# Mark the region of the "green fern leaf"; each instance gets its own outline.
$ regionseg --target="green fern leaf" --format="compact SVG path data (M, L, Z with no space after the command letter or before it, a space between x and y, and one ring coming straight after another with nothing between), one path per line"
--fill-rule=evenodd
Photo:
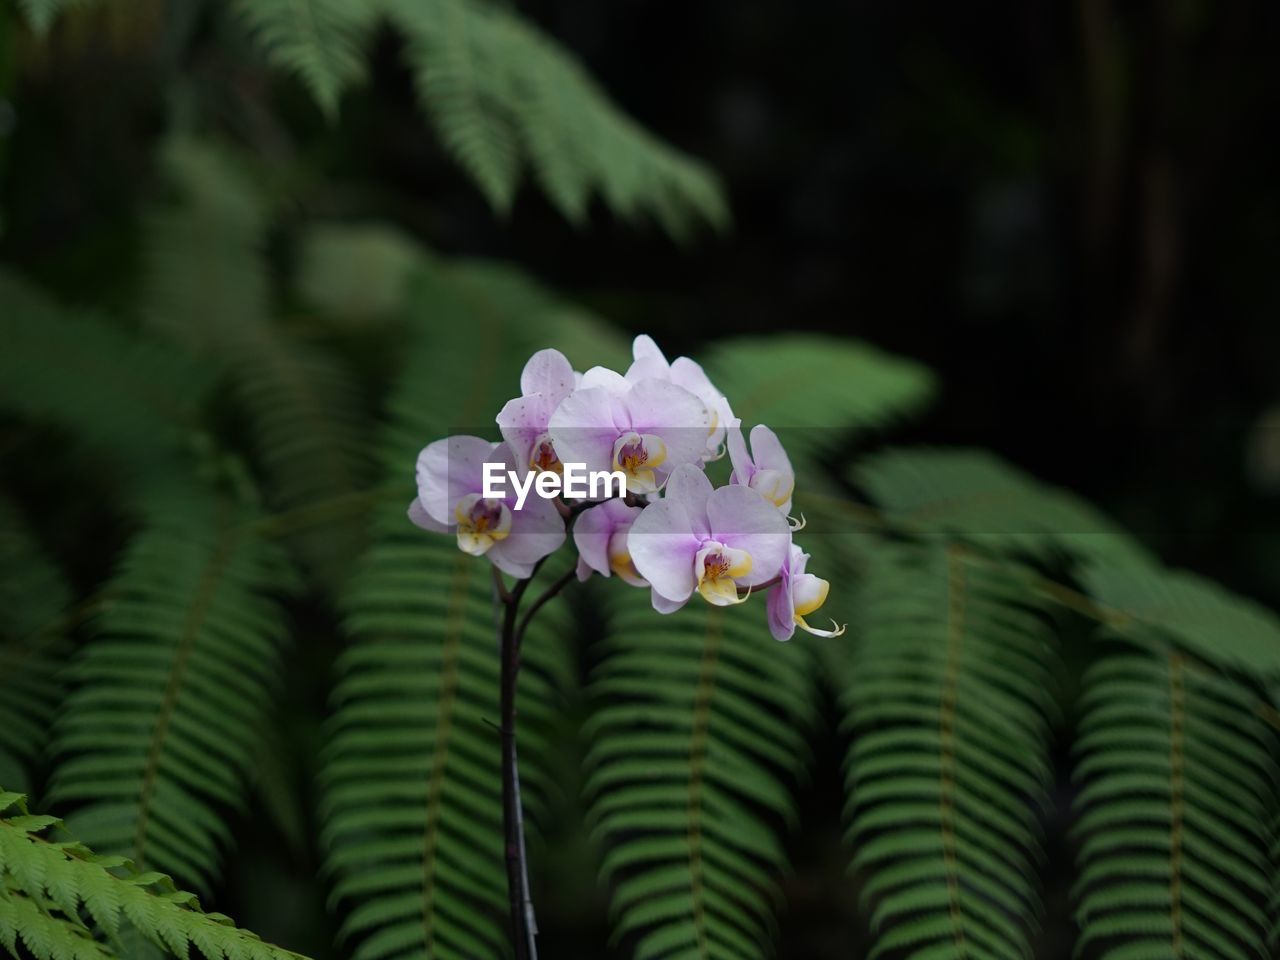
M448 538L427 536L408 524L399 498L382 513L368 564L352 583L346 624L357 642L340 659L334 718L325 767L325 834L331 868L339 877L332 896L350 907L342 933L360 941L353 954L359 960L414 956L498 957L504 954L506 893L503 853L498 715L498 655L490 569L484 561L462 554ZM554 603L542 610L526 638L520 694L522 771L533 793L548 786L539 780L537 758L544 748L537 737L556 701L553 684L563 628L563 612Z
M1075 774L1079 787L1075 805L1079 843L1075 896L1080 934L1077 948L1102 957L1191 956L1227 959L1267 956L1271 859L1268 848L1270 820L1277 805L1276 739L1259 715L1260 696L1240 683L1203 669L1180 653L1169 653L1155 637L1147 636L1148 653L1123 644L1092 667L1085 677Z
M4 611L4 623L0 630L0 780L15 787L27 783L26 768L45 748L49 723L63 694L62 668L71 645L59 621L70 607L70 593L59 571L29 536L12 505L0 499L0 611Z
M506 214L513 202L521 167L518 132L509 106L514 94L509 87L507 60L512 54L502 29L507 19L495 7L458 0L438 0L428 3L395 2L389 10L408 39L408 52L418 95L446 146L479 187L495 211Z
M170 463L198 429L198 415L212 381L212 371L191 357L140 337L133 337L103 321L61 307L8 272L0 270L0 338L6 346L0 353L0 405L36 420L52 422L67 429L99 450L115 455L115 462L129 469ZM55 369L61 376L48 375Z
M926 405L935 391L932 375L922 366L857 343L809 335L735 339L711 349L704 364L711 379L730 398L734 413L747 426L762 422L774 429L792 456L803 464L837 449L857 433L872 430L914 414Z
M324 832L329 870L337 877L332 898L346 907L343 930L358 960L410 957L498 957L507 950L501 799L497 639L490 567L484 560L464 555L449 538L428 535L409 524L404 511L413 496L412 462L425 442L456 430L496 436L492 417L518 389L520 371L542 329L535 326L539 313L558 309L547 295L514 271L483 264L425 266L411 286L409 314L415 329L407 363L389 402L389 421L384 440L390 501L378 513L371 550L346 595L346 624L354 643L340 659L334 714L325 760ZM559 689L567 682L564 612L554 603L542 609L526 637L520 685L520 752L527 807L537 814L537 798L553 789L544 759ZM458 356L476 357L475 365L457 364Z
M260 729L268 714L285 626L274 594L293 587L293 577L279 550L256 531L260 516L215 501L205 493L172 491L166 499L153 493L150 521L132 543L108 589L111 600L96 624L96 636L73 664L72 677L77 682L56 725L55 747L60 759L54 772L51 799L77 807L69 818L73 831L101 850L165 870L205 889L216 873L221 851L231 838L220 810L240 808Z
M1240 670L1259 677L1280 677L1280 621L1274 613L1205 579L1186 572L1146 568L1114 568L1097 563L1083 571L1082 578L1090 595L1118 614L1136 619L1139 630L1148 626L1195 656L1226 670Z
M1035 609L1017 569L998 566L952 548L883 545L874 555L861 590L861 631L840 662L844 727L852 736L847 765L849 837L877 943L871 956L895 955L984 958L1029 956L1030 937L1042 909L1036 872L1042 856L1040 815L1047 804L1049 780L1048 739L1057 712L1050 681L1056 662L1055 643L1042 612Z
M587 787L596 835L604 844L604 876L611 886L615 932L636 938L636 957L751 957L772 952L777 873L784 867L785 855L771 822L795 818L794 801L787 784L803 774L808 756L806 732L814 721L816 697L809 676L810 659L802 646L778 644L770 638L759 603L724 609L698 603L666 618L655 613L646 592L615 588L608 626L595 648L602 660L590 684L597 707L584 732L592 744L587 756Z
M408 55L419 95L445 145L475 181L496 211L509 211L523 166L529 165L549 198L571 222L582 223L593 196L600 195L617 214L630 218L652 217L674 236L682 239L699 221L722 229L729 216L719 181L702 165L656 140L618 110L568 52L507 8L473 0L388 0L387 13L408 39Z
M100 960L117 957L132 960L140 955L138 945L116 951L95 939L95 931L121 947L138 933L147 947L184 960L194 948L208 960L306 960L299 955L263 942L252 933L235 927L226 916L202 913L193 895L177 890L167 875L137 872L129 862L118 857L100 857L80 843L41 836L61 824L55 817L29 815L20 794L0 792L0 941L14 957L20 957L18 942L38 960Z
M264 201L239 157L216 144L175 136L161 149L161 168L176 197L149 212L146 225L143 308L145 322L168 339L215 358L225 359L229 344L266 324L269 308L269 281L263 254L267 217Z
M853 472L852 480L869 494L896 528L914 534L944 535L989 549L1016 552L1050 562L1065 556L1138 564L1152 562L1145 549L1093 507L1068 492L1045 486L983 450L893 449L862 462Z
M424 260L424 254L411 239L390 225L372 222L355 224L337 223L316 223L308 225L300 237L296 286L303 301L345 326L356 327L387 320L399 314L405 307L409 281L415 269Z
M363 48L374 19L374 8L362 0L235 0L236 12L245 20L261 45L275 64L298 75L310 90L324 114L330 119L336 117L341 96L347 87L364 78Z
M233 157L208 144L176 139L165 152L167 173L180 192L180 201L155 212L150 221L147 314L153 326L224 367L232 393L246 419L268 502L276 510L302 513L366 488L369 468L365 437L369 424L352 373L318 343L308 341L309 331L298 331L270 322L267 271L262 251L267 223L263 202ZM350 512L339 519L306 523L288 541L310 572L331 588L342 581L363 545L362 518Z

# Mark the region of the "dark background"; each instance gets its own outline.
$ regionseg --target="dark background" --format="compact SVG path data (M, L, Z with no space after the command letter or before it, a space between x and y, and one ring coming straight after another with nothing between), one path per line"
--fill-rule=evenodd
M206 21L158 25L159 42L79 43L80 55L30 72L5 118L3 258L71 293L82 284L110 303L139 255L131 212L155 187L149 163L176 97L190 96L252 150L296 152L342 188L307 192L308 213L382 212L443 253L507 257L630 330L650 332L674 355L734 333L807 329L849 334L926 362L938 372L943 391L931 412L893 439L987 446L1044 479L1078 491L1121 519L1164 557L1280 608L1280 420L1267 411L1280 409L1280 140L1272 132L1280 112L1280 7L1266 2L1229 2L807 3L530 0L518 6L579 54L607 91L652 131L704 159L725 178L735 220L732 231L679 246L657 231L618 222L597 205L588 229L573 229L528 185L507 220L497 220L423 125L393 36L380 35L371 84L346 100L340 123L327 128L302 91L225 56ZM819 780L808 788L779 951L784 959L860 955L839 836L838 744L819 744ZM567 839L543 875L582 877L582 887L540 892L547 956L606 956L603 902ZM269 884L278 913L288 880L250 857L239 872L227 909L270 934L271 920L254 916L255 884ZM1067 891L1053 889L1040 956L1066 955ZM288 141L251 105L283 96ZM251 834L240 845L266 857L284 841ZM211 83L177 91L169 83L178 70ZM84 89L110 89L93 112L79 104Z

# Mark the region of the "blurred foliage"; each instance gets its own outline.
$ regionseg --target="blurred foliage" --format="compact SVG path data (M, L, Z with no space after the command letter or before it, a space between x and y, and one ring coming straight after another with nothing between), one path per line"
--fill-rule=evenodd
M503 213L525 169L566 219L585 227L593 203L682 239L728 221L716 178L624 116L566 50L513 8L479 1L111 4L25 1L1 9L0 131L7 266L0 273L0 779L66 820L29 815L15 793L0 812L0 945L17 957L285 957L177 891L189 887L267 938L317 958L499 957L506 951L496 718L498 667L487 569L406 523L415 451L450 429L486 433L531 350L557 345L579 366L627 363L626 336L510 263L435 252L421 238L445 204L347 168L346 141L393 166L391 141L429 142L428 128L387 122L380 96L419 97L440 147ZM757 602L727 611L693 607L663 619L616 583L590 583L545 609L531 632L521 690L521 751L544 948L547 956L796 957L785 911L828 882L835 956L915 957L1148 956L1260 957L1277 948L1280 624L1270 610L1162 561L1101 510L980 450L896 445L946 386L925 366L844 337L777 333L717 339L699 355L744 418L777 426L801 470L796 503L845 637L775 644ZM956 77L943 106L952 123L996 130L1005 164L1017 169L1031 150L1012 118L982 118L976 94ZM122 95L96 111L87 106L95 62L131 65L113 77ZM38 156L74 172L69 193L32 196ZM9 139L5 110L25 96L56 107ZM840 863L832 878L795 855L809 842Z

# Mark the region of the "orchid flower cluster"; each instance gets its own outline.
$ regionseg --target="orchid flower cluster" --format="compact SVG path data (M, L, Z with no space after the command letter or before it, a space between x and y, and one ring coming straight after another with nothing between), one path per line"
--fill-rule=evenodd
M716 607L741 603L755 590L767 588L768 624L775 639L790 640L797 627L818 636L838 636L845 628L815 629L805 619L825 603L830 584L805 570L809 557L792 538L804 524L790 518L795 477L790 460L773 430L758 424L745 436L726 399L697 363L683 356L670 363L650 337L641 335L633 342L633 362L624 374L599 366L577 373L561 352L547 348L534 354L523 369L520 395L506 403L495 419L503 440L458 435L430 443L417 457L417 496L408 509L411 521L429 531L454 535L462 552L487 558L499 570L520 580L532 577L539 563L571 535L578 554L576 573L580 581L598 575L650 590L653 608L666 615L680 609L696 594ZM567 463L624 477L626 494L605 499L505 495L487 497L486 474L499 465L526 493L542 473L563 474ZM727 452L733 469L727 484L715 488L704 470Z

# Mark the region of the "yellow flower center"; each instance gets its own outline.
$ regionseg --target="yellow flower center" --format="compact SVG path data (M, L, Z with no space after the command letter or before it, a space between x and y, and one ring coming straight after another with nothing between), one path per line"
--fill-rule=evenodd
M470 555L481 555L487 552L495 543L504 539L509 535L512 522L511 511L503 501L494 499L485 500L478 494L470 494L459 501L455 508L456 532L459 548Z

